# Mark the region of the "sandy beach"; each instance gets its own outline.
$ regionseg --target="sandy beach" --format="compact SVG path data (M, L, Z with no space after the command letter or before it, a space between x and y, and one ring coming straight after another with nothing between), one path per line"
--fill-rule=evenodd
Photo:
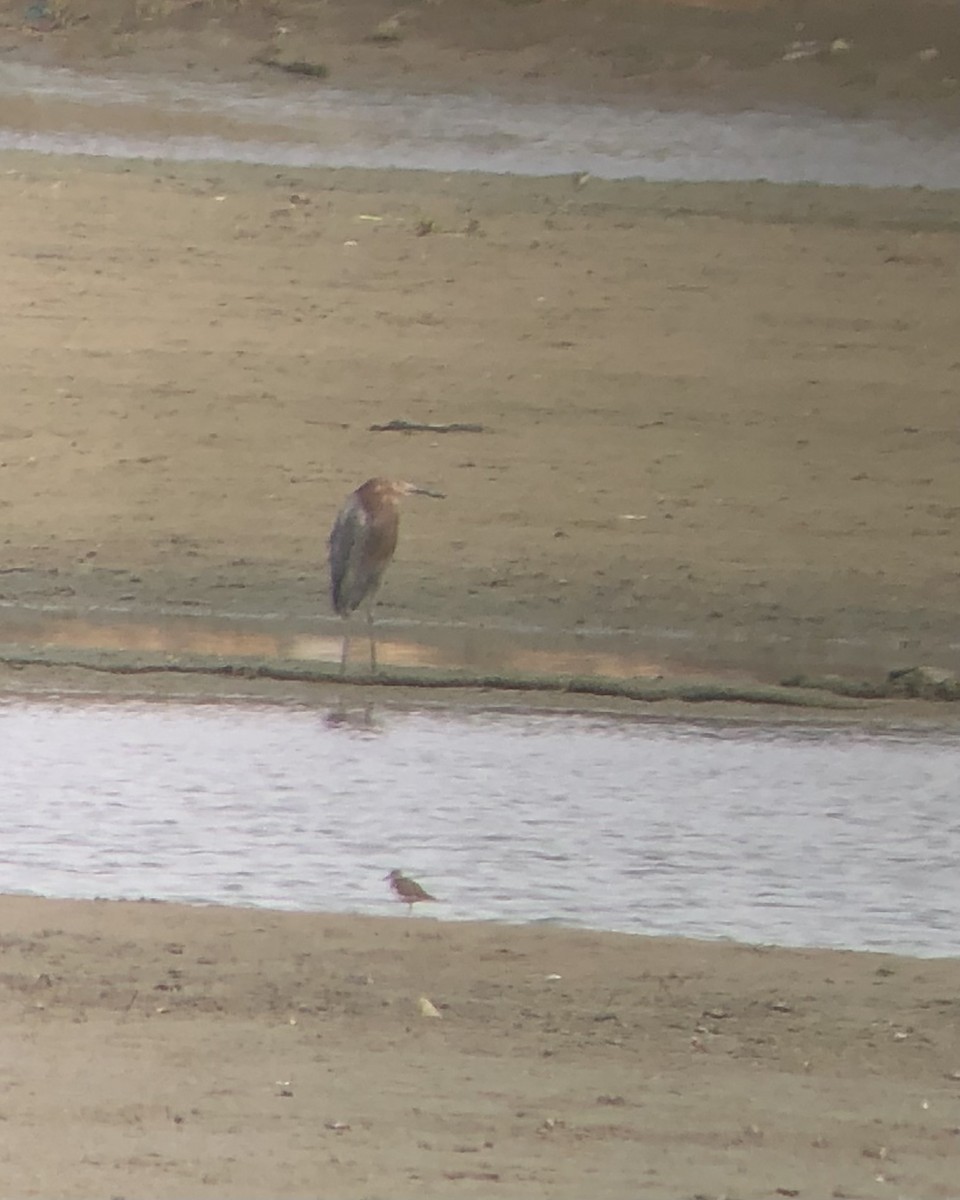
M334 630L326 595L324 539L341 499L370 474L401 476L446 492L444 504L408 502L400 549L380 599L383 620L491 633L535 629L558 646L655 642L658 629L684 633L688 669L769 682L856 643L865 678L922 662L956 668L958 220L955 195L909 190L614 182L65 158L0 154L4 268L0 445L5 658L107 645L89 630L111 612L141 630L139 649L174 657L161 630L204 614L279 631ZM0 897L3 1030L0 1178L8 1196L81 1197L581 1198L960 1197L960 967L956 961L692 942L388 916L381 918ZM290 64L322 66L336 86L491 91L507 96L699 105L712 111L812 102L839 116L911 114L956 123L960 44L949 4L893 5L732 5L727 9L586 2L416 5L96 3L1 7L0 46L7 60L266 85ZM167 694L169 679L3 668L6 695L64 680L72 689ZM23 96L5 103L5 120L19 129L58 129L67 111ZM375 430L395 420L482 427L445 434ZM913 703L892 712L955 724L955 707ZM195 676L177 687L211 696L218 683ZM889 710L863 708L841 719L870 722ZM309 685L270 684L272 699ZM794 42L822 48L790 60Z
M852 953L800 951L490 925L444 924L424 915L380 919L127 903L76 903L3 898L3 1170L5 1191L16 1196L393 1197L694 1197L955 1197L960 1113L957 963ZM440 1016L421 1015L422 996Z

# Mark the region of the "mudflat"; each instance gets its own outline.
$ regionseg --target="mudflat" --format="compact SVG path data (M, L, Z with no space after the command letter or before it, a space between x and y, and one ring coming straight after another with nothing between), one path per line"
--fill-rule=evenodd
M392 1197L695 1197L955 1197L960 1113L957 963L840 952L796 951L571 931L438 922L425 915L384 919L114 902L77 903L6 897L1 901L4 1187L17 1196Z
M764 647L777 646L776 671L814 659L826 670L842 645L864 644L863 665L879 671L925 662L956 667L957 514L957 204L954 193L752 184L679 184L135 162L5 154L0 186L6 220L0 497L4 518L3 600L76 612L268 614L306 626L329 618L324 540L342 498L370 475L387 474L443 489L446 503L408 501L400 549L380 598L381 617L482 629L539 629L563 638L620 631L634 637L681 631L689 658L704 666L770 670ZM950 122L960 49L949 4L916 4L906 25L899 3L715 6L523 3L425 5L396 15L381 5L128 6L100 1L10 16L2 35L10 57L87 71L246 81L256 87L380 86L500 90L501 94L730 107L814 99L830 112L924 114ZM8 101L7 120L30 130L103 123L129 133L202 132L204 117L113 104L68 107L34 96ZM376 431L394 421L479 427L480 432ZM274 65L320 61L329 77L296 79ZM794 41L817 52L792 58Z
M957 582L957 209L950 194L759 185L668 185L96 160L0 155L4 224L0 483L5 611L123 612L147 631L197 612L307 627L327 612L324 539L339 503L365 477L384 473L442 489L449 499L407 503L401 546L380 598L383 616L480 629L538 628L562 638L682 630L700 666L764 673L764 643L825 663L844 641L867 645L870 669L953 660ZM956 1197L960 1117L958 963L441 922L427 914L387 919L7 897L0 900L5 1098L0 1129L5 1192L25 1196L636 1197ZM738 5L724 10L600 3L475 5L451 0L396 12L383 4L5 6L4 52L34 63L264 81L294 63L325 67L338 86L487 87L506 95L697 102L714 110L803 99L843 114L916 111L954 122L957 45L950 5L863 5ZM58 128L62 110L22 97L4 110L20 128ZM481 427L457 432L374 430L393 421ZM3 686L15 691L29 676L9 670Z
M325 537L342 498L369 475L384 474L443 489L447 501L406 500L401 545L380 598L380 616L503 628L536 627L563 635L681 629L703 663L725 645L745 667L763 642L873 640L879 668L943 661L956 631L958 437L955 426L958 227L951 194L748 185L661 185L369 172L107 162L7 154L0 189L9 219L1 348L6 367L0 483L5 549L3 598L17 605L262 614L303 621L328 618ZM480 426L480 432L393 432L374 429L394 421Z

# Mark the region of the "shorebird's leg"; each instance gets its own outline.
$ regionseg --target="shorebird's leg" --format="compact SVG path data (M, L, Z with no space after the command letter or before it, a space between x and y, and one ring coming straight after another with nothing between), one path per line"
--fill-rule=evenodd
M367 611L369 640L370 644L370 661L371 673L376 674L378 669L377 665L376 644L373 611L373 605L371 604Z

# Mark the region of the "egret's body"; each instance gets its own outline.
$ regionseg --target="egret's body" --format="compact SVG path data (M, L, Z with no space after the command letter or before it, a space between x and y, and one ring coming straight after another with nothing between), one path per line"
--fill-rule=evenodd
M408 916L415 903L426 901L435 902L436 898L427 892L414 880L404 875L400 869L393 869L385 878L389 883L397 898L408 906Z
M399 501L404 495L419 494L441 499L443 495L406 482L372 477L349 496L336 518L329 540L329 557L332 602L335 611L346 619L362 604L366 603L370 644L371 671L377 670L373 609L379 585L396 549L399 527ZM344 635L341 659L341 673L345 672L349 645L349 634Z

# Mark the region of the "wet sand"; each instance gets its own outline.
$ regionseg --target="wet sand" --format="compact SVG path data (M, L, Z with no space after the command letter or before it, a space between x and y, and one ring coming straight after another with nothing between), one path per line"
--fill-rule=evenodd
M7 368L0 498L5 520L4 599L14 605L264 616L335 634L325 596L325 536L341 499L369 474L392 474L445 490L447 502L407 501L401 547L381 595L380 618L576 635L682 633L699 663L757 669L768 644L787 645L829 669L831 644L871 642L876 671L955 656L957 442L953 430L957 232L951 195L743 185L658 186L387 173L104 162L7 155L0 188L16 241L7 248L7 311L0 342ZM482 433L375 432L392 420L480 424Z
M790 951L540 929L437 923L427 915L373 919L107 902L79 903L3 898L4 1178L8 1194L45 1196L366 1197L597 1197L955 1196L960 1100L956 961L908 961L872 954ZM421 1015L421 996L429 1000L440 1017Z
M557 641L684 631L697 666L769 678L800 659L828 664L850 640L866 645L866 673L956 656L957 214L952 196L842 189L627 184L66 160L8 154L0 165L6 227L0 479L8 634L18 609L83 620L115 610L147 627L199 613L328 632L323 561L326 531L340 499L370 473L406 476L448 492L445 505L408 503L400 550L381 598L384 619L503 633L536 627ZM385 920L5 897L1 902L6 1098L0 1129L7 1192L18 1195L387 1196L857 1196L955 1197L960 1102L956 963L438 923L428 914ZM912 58L878 58L873 83L785 73L767 24L757 37L771 57L745 76L712 62L662 61L669 39L626 42L607 8L588 54L566 53L589 4L538 43L542 5L509 5L484 29L451 3L424 8L398 41L365 36L391 14L375 5L324 6L328 27L295 30L298 57L322 44L340 84L483 85L526 96L551 81L568 96L632 94L644 46L660 47L644 81L670 103L693 86L712 107L816 94L838 112L925 99L940 120L954 101ZM8 24L3 42L31 60L265 77L250 56L284 14L244 6L248 29L190 28L201 7L137 9L91 4L89 17L46 32ZM483 433L374 433L393 419L482 424ZM34 668L3 673L5 688L48 686ZM57 676L71 689L102 685L77 671ZM418 997L429 996L441 1018L420 1016ZM169 693L165 675L135 686Z
M446 503L408 502L400 550L381 595L380 618L401 628L466 629L475 642L536 632L542 652L587 648L673 670L741 671L771 681L797 671L883 673L922 662L958 669L955 392L958 226L955 194L752 184L655 185L572 180L48 158L6 153L0 189L11 232L4 260L7 299L0 339L8 379L0 436L5 561L0 596L12 609L157 624L157 617L253 618L272 636L339 632L326 601L325 536L341 499L369 474L405 476L448 492ZM138 7L97 0L4 28L8 55L83 69L253 81L262 90L278 72L262 64L267 34L306 63L323 48L332 84L515 94L743 107L760 98L786 105L805 89L827 111L885 113L894 102L948 120L956 43L947 4L917 4L907 35L894 2L882 10L805 5L803 30L782 6L551 5L502 5L483 19L456 0L403 13L389 38L379 0L351 6L251 5L232 18L199 5ZM831 30L852 47L828 58L785 60L784 38L825 39ZM30 97L5 109L20 126L48 128L68 115ZM392 420L479 426L482 432L377 432ZM151 132L200 121L196 114L155 114Z

